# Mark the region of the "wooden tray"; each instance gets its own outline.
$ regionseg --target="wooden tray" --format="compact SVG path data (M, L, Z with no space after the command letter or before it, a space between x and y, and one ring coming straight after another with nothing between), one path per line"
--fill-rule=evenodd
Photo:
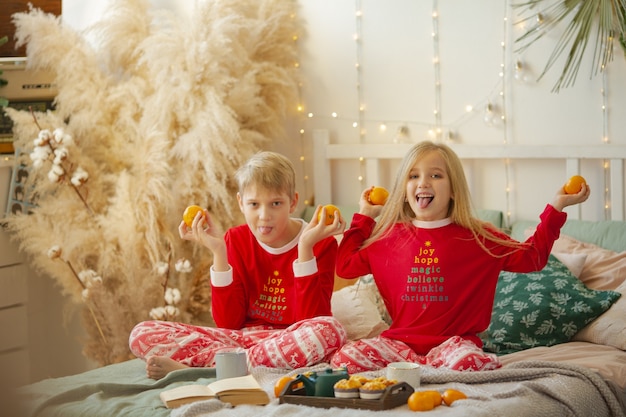
M414 390L407 382L402 382L387 388L380 399L341 398L331 397L307 396L304 389L291 390L293 386L297 386L297 384L289 384L279 399L280 404L286 403L304 405L322 408L332 408L330 407L361 409L376 410L385 410L397 407L401 405L406 404L408 399Z

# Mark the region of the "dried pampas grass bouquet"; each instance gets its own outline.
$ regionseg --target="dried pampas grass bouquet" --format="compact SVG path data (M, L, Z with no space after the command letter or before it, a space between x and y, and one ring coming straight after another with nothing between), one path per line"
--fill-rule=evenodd
M166 10L153 9L146 0L114 0L101 20L81 33L63 25L60 19L36 9L14 15L17 45L26 45L29 68L50 71L58 88L54 111L42 113L6 109L14 124L16 163L28 169L28 197L33 204L28 213L10 215L7 220L9 231L36 270L52 278L82 311L87 336L83 354L102 365L129 359L128 336L135 323L152 318L210 325L207 253L180 239L177 230L184 208L191 203L208 208L224 229L240 222L232 174L248 157L282 135L286 111L296 103L297 87L293 63L297 60L295 2L287 0L226 0L197 2L188 19Z

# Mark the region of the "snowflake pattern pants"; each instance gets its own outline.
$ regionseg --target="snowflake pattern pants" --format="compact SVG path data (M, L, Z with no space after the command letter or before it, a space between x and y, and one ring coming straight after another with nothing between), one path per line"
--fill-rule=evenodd
M183 323L162 321L147 321L137 324L131 332L129 339L129 347L134 355L144 360L151 356L164 356L191 367L215 367L215 355L221 351L246 350L250 367L262 365L267 367L293 369L330 361L331 355L345 343L347 339L345 328L334 318L325 316L300 321L284 329L275 329L265 326L261 326L237 330L197 326Z
M433 349L425 356L419 355L403 342L381 336L375 338L356 340L348 343L335 353L331 360L331 367L346 367L349 373L355 373L383 368L392 362L403 361L413 362L438 367L443 367L460 371L476 371L497 369L502 365L496 355L487 353L471 341L456 336L452 337Z

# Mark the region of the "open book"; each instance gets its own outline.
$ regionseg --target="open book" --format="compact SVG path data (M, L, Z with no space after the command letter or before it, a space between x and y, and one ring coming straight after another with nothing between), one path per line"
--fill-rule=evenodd
M233 405L245 404L264 405L269 404L269 396L262 388L253 375L246 375L246 376L222 379L211 383L207 385L186 385L163 391L160 393L160 397L167 408L175 408L191 402L215 398Z

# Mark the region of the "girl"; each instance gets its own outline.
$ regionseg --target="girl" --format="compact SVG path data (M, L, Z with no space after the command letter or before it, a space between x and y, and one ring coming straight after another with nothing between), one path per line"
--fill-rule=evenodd
M346 366L351 373L381 368L394 361L409 361L457 370L478 370L499 368L500 364L496 356L482 352L482 343L478 335L489 326L495 290L500 271L529 272L542 269L546 264L551 248L567 218L562 208L587 200L590 190L585 184L578 194L568 195L561 188L540 216L541 220L533 236L523 243L515 241L491 225L472 216L470 193L459 157L447 146L426 141L415 145L403 159L386 206L375 206L368 203L369 188L362 193L359 204L360 210L354 217L339 246L337 261L337 274L346 279L372 273L393 322L389 328L376 338L349 342L334 355L331 361L332 366ZM380 215L379 223L373 220Z

